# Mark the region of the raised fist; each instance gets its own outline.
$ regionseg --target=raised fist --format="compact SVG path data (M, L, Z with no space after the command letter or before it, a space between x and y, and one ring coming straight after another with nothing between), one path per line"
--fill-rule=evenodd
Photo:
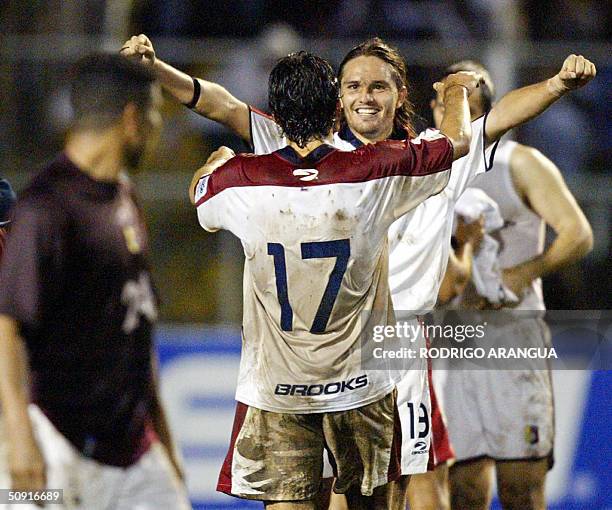
M551 79L553 87L560 92L564 92L579 88L585 85L596 76L596 68L593 63L581 55L576 55L572 54L566 58L561 69L557 75Z
M144 64L152 66L155 62L155 51L151 42L147 36L143 34L137 36L133 36L125 42L123 46L120 50L121 54L128 57L133 58Z

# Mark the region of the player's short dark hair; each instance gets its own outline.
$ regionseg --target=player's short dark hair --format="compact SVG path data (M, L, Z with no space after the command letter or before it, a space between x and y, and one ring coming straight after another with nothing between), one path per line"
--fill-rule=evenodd
M480 85L483 111L487 112L491 109L495 95L494 85L489 72L481 63L473 60L465 60L454 63L445 70L445 76L462 71L476 72L482 75L484 82Z
M151 101L151 86L155 81L155 77L152 71L145 67L118 54L106 53L95 53L86 56L79 60L73 67L70 74L70 96L73 120L73 129L102 129L110 125L118 120L127 104L134 103L140 111L144 111L149 105Z
M390 45L380 38L376 37L367 40L351 49L344 58L340 64L338 76L341 82L344 67L350 61L358 57L365 56L371 56L376 57L390 65L393 70L393 77L398 90L405 86L408 90L407 70L407 66L405 61L398 49ZM407 97L401 107L396 110L394 118L394 133L406 132L409 137L415 137L416 133L413 122L414 116L414 107Z
M323 138L328 135L334 124L339 98L337 81L333 68L326 60L301 50L279 60L269 76L269 106L274 118L286 136L300 147L304 147L311 140Z

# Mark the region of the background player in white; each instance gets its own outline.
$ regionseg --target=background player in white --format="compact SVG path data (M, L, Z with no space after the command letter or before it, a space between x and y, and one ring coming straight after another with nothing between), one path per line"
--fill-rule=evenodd
M536 372L526 378L524 373L506 370L481 371L449 371L439 379L451 440L455 448L457 461L449 471L453 508L489 508L494 472L497 478L499 497L505 509L545 509L544 489L546 472L551 467L553 442L553 419L552 390L547 372ZM578 261L590 251L593 241L591 228L555 165L536 149L510 141L502 141L498 148L493 170L475 179L472 185L485 191L499 206L505 223L499 232L501 244L500 261L506 284L521 300L513 309L527 312L545 310L540 278L568 264ZM569 87L580 86L596 73L592 64L582 57L571 55L558 79L551 80L550 91L560 94ZM547 328L540 318L515 315L516 324L505 333L510 336L531 335L543 346L549 342ZM469 99L473 119L481 115L493 101L493 84L476 91ZM463 70L477 71L489 79L486 69L474 62L464 61L449 67L448 72ZM544 250L545 225L552 227L556 234L555 241ZM464 306L487 306L473 294L471 299L464 296ZM434 118L438 123L443 109L437 103L434 107ZM494 436L502 430L505 440L497 441Z
M351 72L351 79L346 79L346 72L341 73L344 116L347 124L340 134L353 145L386 139L394 135L403 137L414 132L410 124L411 109L406 92L406 66L398 52L377 38L358 46L346 56L343 67ZM123 48L127 54L142 55L143 61L152 64L165 87L178 100L193 107L198 113L223 123L253 145L256 152L264 154L287 144L273 121L234 97L220 85L192 78L157 59L150 41L143 35L132 37ZM427 256L431 251L431 242L439 242L439 237L450 241L450 231L442 233L445 223L434 229L424 208L430 201L431 216L437 207L442 207L452 215L452 203L449 208L447 200L451 198L446 191L443 196L433 197L396 225L395 248L391 257L391 280L395 305L405 310L428 310L434 305L445 261L444 248L439 248L435 256L437 263L431 263ZM505 131L537 114L557 99L558 95L549 93L546 81L537 85L517 90L502 99L486 122L486 135L492 140L499 138ZM411 498L414 508L433 508L442 505L439 495L445 492L435 485L433 475L423 475L422 480L430 489L424 491L419 477L412 477L413 494L427 492L431 497ZM451 188L456 189L455 198L476 172L484 170L484 158L472 157L471 163L466 162L451 174ZM440 430L435 459L443 464L452 454L444 439L446 431ZM421 396L411 404L418 410L422 401L429 415L429 398L426 382L421 380ZM404 467L406 474L422 472L425 464L415 462ZM476 136L472 139L475 154L481 150L483 138ZM411 438L405 433L406 448L411 449L421 438ZM441 420L439 416L434 425L434 434ZM443 466L439 478L444 479L445 470ZM421 420L430 420L428 416L420 416ZM422 461L427 459L422 456L414 458ZM342 147L343 140L336 137ZM408 217L415 217L409 224Z
M411 141L382 142L349 152L340 151L325 143L331 136L339 93L332 69L324 60L302 52L280 60L270 74L269 104L290 145L266 156L240 155L200 180L193 196L201 225L208 230L229 229L241 239L245 252L243 350L236 399L249 406L231 450L231 478L225 491L238 496L267 501L268 505L286 506L276 501L301 501L310 508L320 487L323 443L327 446L338 476L334 490L346 494L351 508L387 508L388 482L400 476L400 466L391 466L400 445L393 440L398 414L387 406L394 403L395 371L367 369L368 350L373 343L366 333L375 325L393 323L388 284L387 228L396 218L443 189L452 160L465 154L469 148L470 124L463 110L466 96L479 81L470 73L447 77L442 94L449 105L440 132ZM336 258L336 264L320 259ZM368 499L378 487L383 489Z
M581 66L574 56L570 56L564 63L560 73L550 80L512 91L502 98L485 119L481 118L487 111L472 116L474 133L470 154L454 163L450 183L443 192L429 199L416 209L396 222L389 230L390 254L390 282L395 310L404 310L409 314L433 309L444 272L449 253L451 228L455 202L476 174L484 172L488 164L484 159L483 151L487 144L497 139L509 129L538 114L555 101L563 93L585 83L594 76L594 68ZM341 83L344 109L348 120L358 116L360 120L349 125L354 135L358 126L377 136L391 136L395 127L389 120L378 123L370 121L368 113L377 112L372 116L381 120L391 117L383 114L388 110L378 96L384 97L384 81L377 77L375 65L385 57L377 44L370 46L367 42L352 50L345 58L339 72ZM440 496L445 494L444 486L434 485L432 475L414 477L410 482L415 490L409 492L411 505L416 508L439 507L447 503ZM403 431L411 434L420 424L404 423L414 420L416 413L405 412L402 416ZM414 384L408 384L404 389L401 382L398 388L398 404L415 400L408 396ZM426 486L429 490L417 491L420 480ZM444 480L444 467L438 471L438 478ZM430 500L419 496L419 492L432 496ZM571 72L578 72L580 79L573 78ZM478 94L488 86L486 79ZM436 450L434 429L434 455ZM442 416L432 417L441 420ZM399 105L402 97L399 93ZM403 461L409 456L403 455Z

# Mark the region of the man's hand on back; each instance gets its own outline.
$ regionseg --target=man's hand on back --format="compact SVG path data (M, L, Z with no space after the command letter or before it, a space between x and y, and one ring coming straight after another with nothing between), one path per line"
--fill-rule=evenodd
M466 89L468 96L472 93L474 89L478 87L483 81L482 77L477 73L465 71L460 71L460 72L448 75L440 82L434 83L433 88L443 97L446 90L450 90L453 86L461 86Z

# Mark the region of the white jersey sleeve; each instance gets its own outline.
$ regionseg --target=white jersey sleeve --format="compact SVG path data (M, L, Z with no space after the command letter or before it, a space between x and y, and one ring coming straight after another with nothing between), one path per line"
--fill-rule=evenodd
M254 154L259 155L268 154L287 146L287 138L284 136L280 127L271 116L251 106L249 107L250 117L251 143ZM338 149L344 151L351 151L355 149L354 146L340 138L337 133L334 133L332 145Z
M452 167L452 173L447 187L445 191L453 201L457 201L460 196L473 180L476 175L486 172L492 167L495 150L497 146L497 142L490 147L486 147L485 136L485 131L486 115L485 115L471 122L472 134L469 152L467 155L454 161Z
M195 198L199 225L208 232L215 232L219 230L229 230L240 236L239 230L235 229L237 225L245 227L243 208L232 202L227 193L218 193L226 186L228 181L235 180L231 174L236 174L239 181L242 174L242 167L238 162L240 158L234 157L218 168L212 173L201 178L196 187Z
M219 214L219 209L214 207L209 207L205 208L199 208L197 209L199 224L206 230L210 232L214 232L222 228L221 221ZM206 175L200 179L196 187L195 198L196 203L202 200L205 196L207 192L210 175Z
M424 163L422 170L422 174L418 179L408 178L398 190L397 203L393 211L393 221L404 215L428 198L442 192L449 182L452 172L446 171L430 173L431 169L444 167L448 169L451 165L453 152L452 146L448 138L438 131L434 130L429 130L412 140L405 142L406 150L411 151L415 160L420 164Z
M260 155L271 153L286 146L287 140L279 126L272 117L249 105L250 119L251 141L254 154Z

